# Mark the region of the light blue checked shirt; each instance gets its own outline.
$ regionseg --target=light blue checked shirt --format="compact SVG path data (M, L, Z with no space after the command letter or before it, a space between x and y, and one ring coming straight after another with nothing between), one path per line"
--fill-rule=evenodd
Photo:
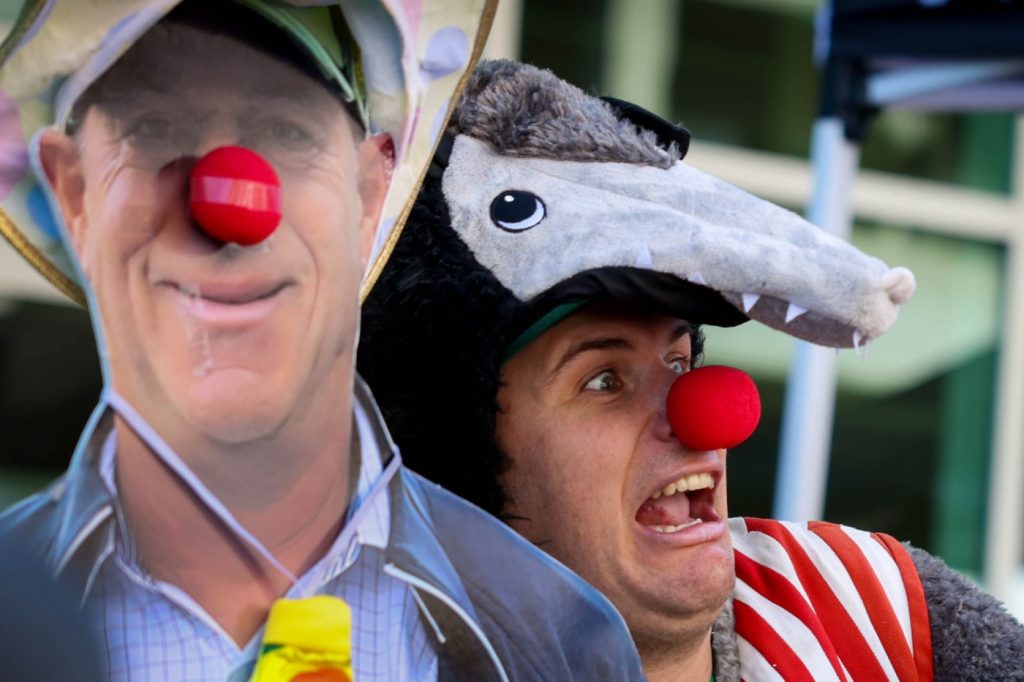
M114 510L118 529L96 563L91 599L98 605L106 641L107 665L111 679L145 682L218 681L243 682L249 678L261 645L262 630L241 650L200 605L178 587L149 577L136 559L135 548L119 510L115 479L116 439L113 430L106 436L99 461L100 473L114 503L97 511L96 525ZM344 527L328 553L296 582L286 597L326 594L341 597L350 605L353 615L353 666L356 680L437 680L438 665L433 636L423 625L414 593L406 584L382 571L390 528L390 508L387 484L398 468L397 456L386 469L365 410L357 399L354 414L361 454L358 484Z

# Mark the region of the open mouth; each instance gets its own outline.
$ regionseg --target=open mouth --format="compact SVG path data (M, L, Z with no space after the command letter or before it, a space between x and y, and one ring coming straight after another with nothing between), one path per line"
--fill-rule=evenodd
M721 520L714 508L717 479L711 472L689 473L652 492L636 513L635 518L637 522L646 528L657 533L668 534L677 533L704 523L717 522Z

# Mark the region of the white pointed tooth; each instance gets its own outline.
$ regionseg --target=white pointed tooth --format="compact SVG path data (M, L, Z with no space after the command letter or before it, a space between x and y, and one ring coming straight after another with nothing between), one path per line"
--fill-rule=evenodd
M869 342L865 342L862 347L862 352L861 356L862 360L866 360L868 357Z
M750 293L743 293L742 296L742 303L744 312L749 312L754 305L756 304L760 297L760 294Z
M854 348L859 350L862 340L862 335L859 331L855 330L852 335L852 340Z
M676 483L669 483L663 488L661 492L666 496L670 496L675 494L677 490L677 486Z
M794 303L789 303L785 316L785 322L788 323L807 312L807 309Z
M692 283L704 286L707 284L705 279L701 272L694 272L687 277L688 281L692 282Z
M652 255L646 243L643 243L640 248L635 259L634 267L645 269L653 269L653 260Z
M703 487L700 474L692 474L687 476L687 486L690 491L701 489Z

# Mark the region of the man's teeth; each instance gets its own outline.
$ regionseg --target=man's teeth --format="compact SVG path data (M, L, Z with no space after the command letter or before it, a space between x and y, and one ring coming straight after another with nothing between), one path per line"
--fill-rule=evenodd
M697 473L682 477L676 481L668 484L662 489L654 493L650 498L657 499L663 496L670 496L680 492L684 492L698 490L713 487L714 483L713 476L709 473Z
M703 520L699 518L695 518L685 523L677 525L662 525L648 526L648 528L660 533L673 533L698 524L703 522Z

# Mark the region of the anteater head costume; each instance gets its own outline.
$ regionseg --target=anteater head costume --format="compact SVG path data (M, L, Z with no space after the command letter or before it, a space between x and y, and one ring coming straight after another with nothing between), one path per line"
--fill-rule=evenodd
M690 134L629 103L589 96L545 70L498 60L481 65L472 76L451 121L432 168L392 256L364 306L359 368L374 390L405 459L412 468L498 515L505 501L496 480L505 459L494 439L500 368L504 359L585 302L608 297L700 324L734 326L751 319L810 342L836 348L858 347L886 332L915 288L913 275L905 268L891 268L786 210L748 194L684 163Z

